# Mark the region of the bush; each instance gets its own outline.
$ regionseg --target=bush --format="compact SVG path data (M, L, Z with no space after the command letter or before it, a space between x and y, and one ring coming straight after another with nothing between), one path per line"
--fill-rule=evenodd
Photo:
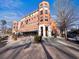
M17 40L17 35L13 34L12 37L14 40Z
M37 35L34 37L34 41L38 43L41 42L42 37Z

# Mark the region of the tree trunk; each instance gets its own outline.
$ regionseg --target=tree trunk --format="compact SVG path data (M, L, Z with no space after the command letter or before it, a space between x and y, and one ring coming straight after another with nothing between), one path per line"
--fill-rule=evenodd
M66 27L64 33L65 31L64 35L65 33L65 39L67 40L68 39L67 36L67 30Z

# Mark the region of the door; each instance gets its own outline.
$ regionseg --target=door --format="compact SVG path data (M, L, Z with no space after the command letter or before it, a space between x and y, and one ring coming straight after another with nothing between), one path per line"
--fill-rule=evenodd
M41 27L41 36L43 36L43 27Z
M46 25L45 29L46 33L46 36L48 36L48 27Z

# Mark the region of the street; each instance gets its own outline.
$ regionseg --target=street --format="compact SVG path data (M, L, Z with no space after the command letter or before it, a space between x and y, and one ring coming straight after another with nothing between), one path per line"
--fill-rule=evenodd
M54 59L79 59L79 46L77 44L77 46L74 44L72 45L71 41L69 45L67 45L59 42L62 42L60 41L53 40L53 41L48 40L46 44L46 42L44 43L43 44L49 52L50 54L53 58ZM66 42L65 42L65 43L69 44Z
M27 48L27 45L25 45L18 47L10 49L2 53L0 53L0 59L79 59L79 45L77 44L75 44L71 42L67 42L60 40L56 40L48 38L48 39L45 40L45 39L40 43L34 43L32 42ZM71 44L68 44L69 43Z

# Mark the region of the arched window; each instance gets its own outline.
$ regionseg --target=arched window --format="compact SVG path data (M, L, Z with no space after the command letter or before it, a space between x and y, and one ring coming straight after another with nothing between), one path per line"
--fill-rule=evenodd
M40 22L44 21L43 20L43 17L40 17Z
M21 25L23 25L23 22L21 22Z
M43 10L41 10L40 13L41 16L43 14Z
M49 11L45 10L45 14L48 14L48 12Z
M24 21L27 23L25 24L28 24L28 20Z
M47 3L44 4L47 5Z
M45 17L45 21L48 21L48 17L46 15Z

